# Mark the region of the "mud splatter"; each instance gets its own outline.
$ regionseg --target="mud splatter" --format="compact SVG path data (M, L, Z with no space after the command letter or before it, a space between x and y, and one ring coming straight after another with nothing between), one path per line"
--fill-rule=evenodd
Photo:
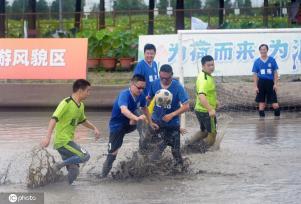
M63 180L63 175L62 171L57 171L56 173L52 167L55 162L55 160L53 156L44 148L36 147L34 147L31 152L31 156L32 156L31 162L29 166L27 180L27 187L30 188L35 188L59 181Z

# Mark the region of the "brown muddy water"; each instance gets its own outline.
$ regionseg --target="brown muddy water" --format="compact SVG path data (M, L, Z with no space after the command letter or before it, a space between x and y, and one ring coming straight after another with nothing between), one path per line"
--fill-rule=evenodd
M70 186L63 182L55 183L32 190L26 188L26 176L31 157L30 152L32 148L38 144L42 137L46 135L50 112L0 112L0 192L44 192L45 203L71 203L75 204L88 203L255 203L300 203L301 197L301 133L300 128L301 120L300 113L283 112L280 120L274 119L271 112L265 120L259 120L256 112L248 113L243 112L231 113L224 113L220 123L220 131L224 136L219 149L202 154L191 154L183 156L189 158L190 162L189 172L173 175L156 175L138 179L115 180L111 178L101 181L94 178L93 174L100 172L105 156L107 145L108 133L107 124L110 114L109 112L87 112L88 119L93 122L101 129L102 135L100 141L95 142L92 133L83 127L79 127L76 136L76 141L90 152L91 158L86 164L81 166L81 173L75 184ZM114 168L137 150L138 135L136 131L125 137L124 143L114 164ZM198 125L193 114L188 112L187 122L188 136L198 129ZM57 159L61 159L56 151L49 146L49 150Z

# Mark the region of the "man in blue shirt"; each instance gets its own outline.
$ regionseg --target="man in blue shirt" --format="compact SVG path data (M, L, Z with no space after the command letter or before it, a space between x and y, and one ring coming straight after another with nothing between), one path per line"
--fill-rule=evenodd
M134 74L139 74L144 76L146 81L146 86L143 92L146 95L144 96L148 96L149 91L151 83L155 80L158 79L158 71L157 64L154 60L156 53L156 47L152 44L146 44L144 47L144 59L139 62L136 66L134 70Z
M162 89L166 89L171 92L173 96L172 101L170 105L166 107L160 107L156 104L153 111L152 118L153 122L159 125L158 135L159 133L162 139L159 143L156 149L151 156L151 160L158 160L166 147L171 146L172 154L176 162L176 165L183 165L182 157L180 151L180 120L179 115L189 110L189 98L188 94L184 88L179 82L178 80L173 79L173 71L171 66L167 64L161 66L159 76L161 78L156 80L152 83L148 97L153 98L158 90Z
M259 115L262 119L266 116L264 111L266 104L272 104L274 111L274 115L279 118L280 114L280 110L279 105L277 99L277 94L276 94L278 87L278 66L274 58L267 55L268 51L268 45L264 44L259 45L260 57L254 62L252 72L254 73L253 77L254 85L254 89L257 95L255 101L259 103Z
M137 65L134 70L134 74L139 74L144 76L146 81L146 85L143 93L145 94L147 101L147 103L150 102L148 96L151 84L154 80L158 79L158 69L157 64L154 60L156 53L156 47L152 44L145 44L144 49L144 59L140 61ZM149 125L142 121L137 122L137 131L138 129L140 139L139 140L139 150L141 151L145 151L146 146L145 142L149 143L144 139L152 132L152 128L149 127ZM142 114L138 110L136 113L138 115Z
M111 118L109 124L110 133L109 138L108 150L108 154L105 162L104 162L102 171L101 178L106 177L110 171L113 163L116 158L119 149L122 145L125 134L132 132L136 129L136 125L138 121L147 120L152 127L157 128L157 127L152 121L146 105L146 98L143 92L146 83L144 76L140 75L134 75L131 80L130 86L128 89L122 90L115 101L113 106ZM144 114L137 116L133 113L141 107Z

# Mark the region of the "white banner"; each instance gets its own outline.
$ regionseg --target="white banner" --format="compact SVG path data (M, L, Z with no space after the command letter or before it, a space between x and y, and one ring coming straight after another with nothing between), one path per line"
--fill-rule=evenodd
M251 75L253 63L259 56L259 52L258 48L260 44L267 44L269 47L269 55L274 57L278 64L280 74L301 74L301 29L240 29L238 30L215 30L193 31L179 31L179 34L168 35L148 35L139 37L139 60L143 58L143 48L146 43L151 43L155 45L157 49L156 60L159 66L166 63L171 64L174 70L175 76L179 76L180 70L180 66L178 58L179 48L179 35L181 35L182 39L183 62L184 76L189 77L196 76L201 69L201 58L207 54L212 55L215 60L215 76L222 76Z

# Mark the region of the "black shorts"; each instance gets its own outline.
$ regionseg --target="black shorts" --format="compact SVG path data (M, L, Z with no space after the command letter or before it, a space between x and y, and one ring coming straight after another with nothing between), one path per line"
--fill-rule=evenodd
M180 127L178 126L174 126L176 127L160 127L160 128L157 133L160 135L164 142L166 146L169 146L173 149L171 150L175 150L179 151L180 149Z
M273 80L261 79L259 79L257 84L259 91L256 96L255 101L259 103L266 103L268 104L277 103L277 95L274 89L273 90L274 82Z
M203 132L206 131L209 133L215 133L216 131L216 125L217 121L216 117L210 117L208 112L203 112L195 111L195 113L199 122L201 131Z
M123 127L117 131L113 132L110 132L109 138L108 151L109 153L113 153L114 152L122 146L124 135L125 137L125 134L129 133L135 130L136 129L136 125L128 125Z

